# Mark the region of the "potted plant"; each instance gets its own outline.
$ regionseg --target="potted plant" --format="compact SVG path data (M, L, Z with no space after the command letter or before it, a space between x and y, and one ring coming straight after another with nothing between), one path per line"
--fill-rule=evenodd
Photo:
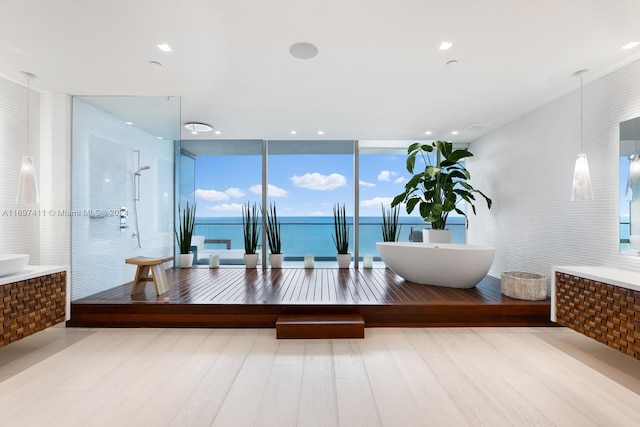
M255 203L251 206L248 201L242 208L242 216L244 236L244 246L245 250L244 259L246 268L256 268L258 259L258 255L256 252L259 236L258 213L258 208Z
M382 233L384 242L394 242L398 241L400 234L401 226L398 226L399 210L399 205L392 208L385 209L384 205L381 205L382 211Z
M427 222L431 223L431 230L445 230L449 214L454 211L463 216L468 227L467 214L456 205L463 199L475 214L476 194L485 199L488 208L491 208L492 200L479 190L474 189L468 181L471 177L469 172L460 161L474 155L466 149L453 149L453 143L446 141L436 141L431 143L415 143L409 146L406 166L409 173L414 174L405 185L405 190L393 199L391 206L395 207L402 203L406 203L406 210L409 214L417 207L421 217ZM416 169L416 159L419 155L423 159L424 169ZM436 150L436 164L433 165L428 154ZM433 237L425 235L422 241L429 242L434 242ZM444 241L451 242L450 230L448 230L449 239Z
M332 237L337 251L337 259L339 268L349 268L351 259L351 255L348 251L349 243L349 228L347 223L345 206L343 203L342 208L338 203L335 204L333 209L334 221L334 233Z
M265 230L270 250L269 261L272 268L282 268L283 256L281 249L280 224L277 217L277 212L275 203L270 205L268 210L262 210L263 225Z
M178 218L179 228L174 230L180 253L179 260L179 267L184 268L191 267L193 262L193 254L191 251L191 243L195 225L195 221L196 203L190 206L188 200L185 209L181 210L180 205L178 205Z

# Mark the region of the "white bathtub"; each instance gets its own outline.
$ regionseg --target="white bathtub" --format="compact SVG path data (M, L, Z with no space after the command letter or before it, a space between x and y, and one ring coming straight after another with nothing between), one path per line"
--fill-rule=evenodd
M477 245L432 243L392 242L376 242L380 256L388 268L406 280L414 283L457 288L472 288L486 276L492 264L495 252L493 247Z

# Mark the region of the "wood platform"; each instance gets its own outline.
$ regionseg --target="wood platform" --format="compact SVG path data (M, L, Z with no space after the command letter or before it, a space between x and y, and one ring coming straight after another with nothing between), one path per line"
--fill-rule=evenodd
M72 302L69 326L104 327L255 327L274 328L278 316L285 314L332 314L336 315L353 314L362 316L367 327L482 326L554 326L550 319L550 301L522 301L503 296L500 291L500 280L489 276L473 289L459 289L421 285L408 282L387 269L259 269L230 268L212 269L199 267L187 269L170 269L166 271L170 290L159 297L151 286L142 294L131 296L131 283Z

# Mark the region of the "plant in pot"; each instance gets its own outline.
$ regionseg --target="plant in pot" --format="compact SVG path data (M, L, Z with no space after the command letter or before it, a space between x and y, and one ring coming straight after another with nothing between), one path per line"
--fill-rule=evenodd
M466 149L453 149L453 143L446 141L437 141L430 143L414 143L408 147L408 156L406 162L407 171L413 175L405 185L405 190L394 198L391 204L392 208L405 202L407 214L410 214L417 207L421 217L427 222L431 223L431 230L446 230L448 237L433 238L425 229L424 242L451 242L450 230L446 229L447 221L449 214L454 211L463 216L468 228L468 218L465 212L457 206L460 201L465 201L475 215L476 195L484 198L488 208L492 207L492 200L480 191L473 188L469 182L471 176L460 160L474 155ZM423 160L424 169L418 168L415 161L418 156ZM429 155L434 150L436 155L436 161L434 166Z
M395 242L399 240L401 228L398 224L399 212L400 210L398 205L394 207L385 209L384 205L381 205L382 211L382 234L384 242Z
M242 208L242 216L244 236L244 246L245 250L244 259L246 268L256 268L258 259L258 255L256 252L260 232L258 218L258 208L256 204L251 205L248 201Z
M345 205L340 206L339 204L335 204L333 209L334 221L334 234L332 235L333 241L337 251L337 259L339 268L349 268L351 259L351 255L348 251L349 243L349 228L347 222Z
M179 260L179 266L182 268L187 268L192 266L193 262L193 254L191 251L191 243L195 225L195 221L196 203L190 206L188 200L184 211L178 204L178 219L179 227L174 230L180 253Z
M277 217L277 212L275 203L270 205L268 210L262 210L263 225L264 227L268 242L270 251L269 258L270 264L272 268L282 268L283 256L281 249L280 223Z

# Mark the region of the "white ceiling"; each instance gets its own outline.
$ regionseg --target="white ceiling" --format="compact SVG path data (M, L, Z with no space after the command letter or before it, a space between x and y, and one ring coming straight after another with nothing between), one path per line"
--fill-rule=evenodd
M39 77L31 85L41 90L78 95L145 95L182 97L182 122L197 121L207 122L223 133L219 136L204 134L202 138L249 139L422 139L426 130L434 131L430 137L467 142L577 88L580 82L572 73L585 67L592 70L584 76L584 84L640 57L640 48L620 50L629 41L640 41L640 0L187 0L0 0L0 73L15 81L25 82L20 70L30 71ZM289 55L290 44L307 41L316 45L320 53L313 59L299 60ZM158 51L157 43L168 43L174 50L168 54ZM437 50L443 40L454 42L450 51ZM152 61L162 62L162 67L148 64ZM449 60L458 60L457 65L447 66ZM194 138L186 130L182 138Z

